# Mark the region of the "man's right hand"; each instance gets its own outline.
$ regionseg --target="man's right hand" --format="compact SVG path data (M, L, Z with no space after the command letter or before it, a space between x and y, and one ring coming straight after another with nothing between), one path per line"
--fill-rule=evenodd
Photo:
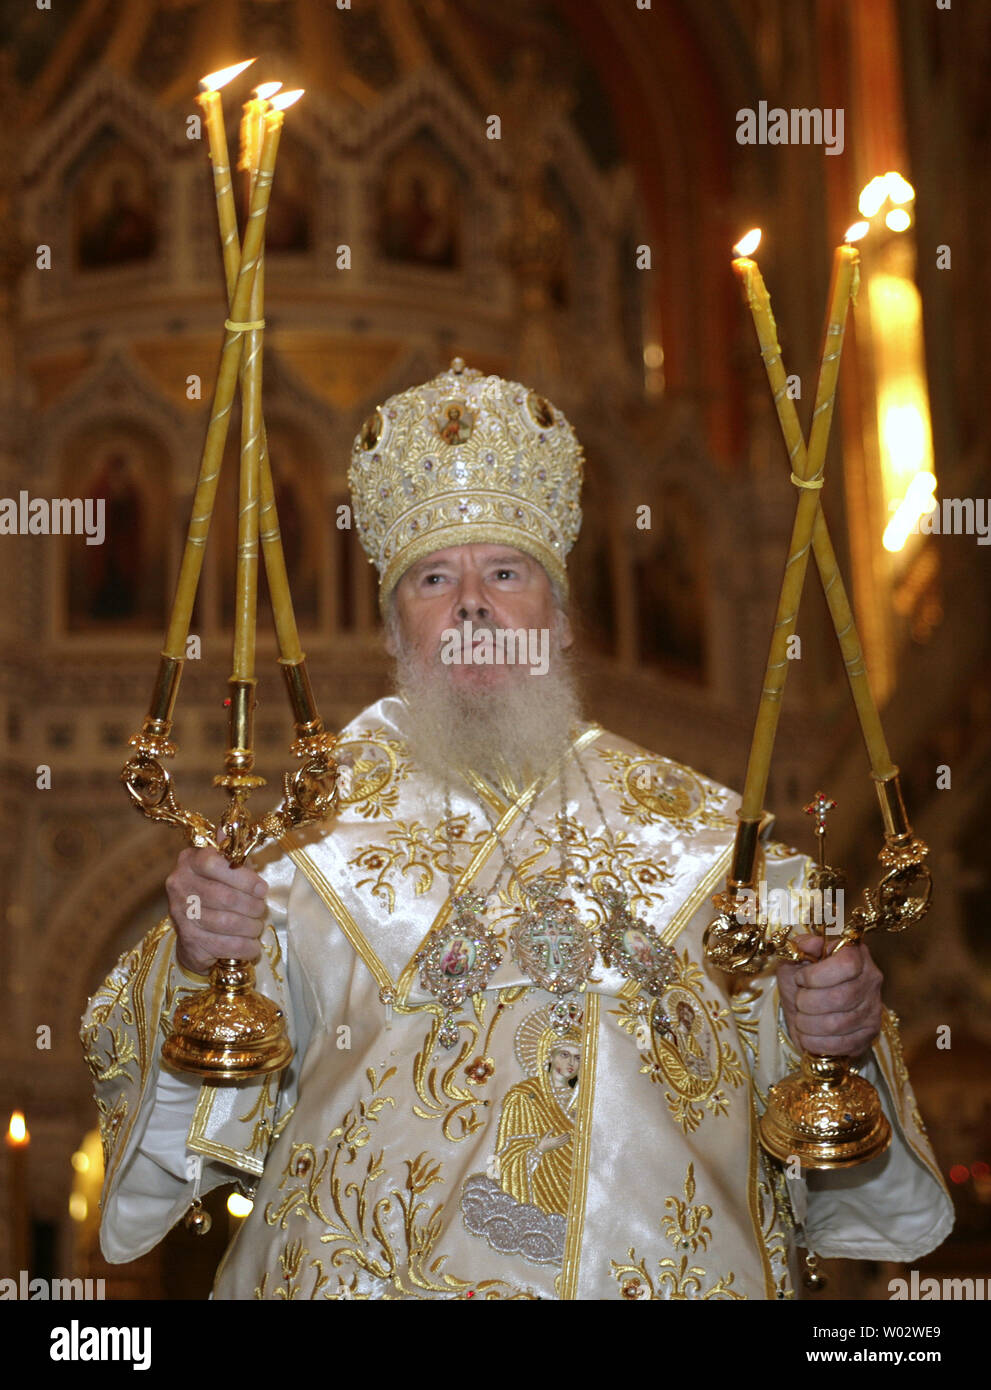
M229 958L257 961L261 953L260 940L267 914L266 898L267 886L263 878L247 867L232 868L221 854L210 848L196 849L186 848L180 854L175 868L165 881L171 916L177 932L176 956L181 966L194 973L206 975L218 958ZM189 912L197 900L199 918Z

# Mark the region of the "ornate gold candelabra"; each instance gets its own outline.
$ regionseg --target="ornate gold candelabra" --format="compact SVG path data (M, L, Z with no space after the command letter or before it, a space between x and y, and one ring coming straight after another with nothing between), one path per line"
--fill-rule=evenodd
M853 1058L803 1053L801 1067L770 1088L758 1131L762 1146L782 1162L797 1156L803 1168L830 1169L852 1166L882 1154L890 1142L891 1131L875 1088L851 1069ZM823 931L823 956L860 941L868 930L899 932L926 915L933 891L925 844L913 834L906 815L897 770L889 779L876 783L884 821L884 842L878 856L884 871L877 888L864 891L864 905L853 910L838 936L829 939ZM756 824L739 822L733 864L726 888L713 899L717 914L705 932L704 947L709 962L730 974L758 974L776 957L795 962L818 959L801 951L791 938L791 925L776 926L753 911L757 843ZM844 875L824 862L824 809L818 796L813 804L819 818L819 862L810 877L810 889L820 892L844 887Z
M755 871L768 770L787 671L787 645L795 626L809 552L814 555L840 647L869 757L884 823L884 841L879 856L884 873L876 889L864 892L864 904L849 915L833 950L857 943L869 930L901 931L928 911L932 888L925 844L912 832L902 797L897 766L892 763L868 682L862 648L819 502L848 303L859 283L859 257L850 244L837 248L809 443L807 448L789 391L767 290L751 255L760 234L739 247L734 267L745 289L799 495L765 675L727 887L712 899L718 913L705 932L704 947L708 961L731 974L757 974L776 956L791 961L815 960L794 945L790 924L774 925L754 911ZM799 1070L770 1088L759 1130L762 1146L781 1161L797 1156L805 1168L840 1168L864 1162L884 1151L892 1136L875 1089L850 1069L852 1059L805 1053ZM821 891L842 886L843 876L824 862L825 798L819 793L810 810L816 814L819 851L810 886ZM829 953L824 931L822 953Z
M301 92L270 101L260 95L247 105L249 200L243 247L239 243L219 88L246 66L242 64L203 79L200 100L209 137L230 312L175 599L148 714L139 733L128 741L133 749L120 777L136 808L148 818L179 826L195 847L213 846L235 867L268 838L280 838L301 823L320 819L337 807L335 738L324 729L312 694L295 623L275 505L273 484L261 411L261 379L264 228L284 110ZM162 760L177 752L169 738L188 634L237 382L243 399L233 673L229 681L230 736L223 771L213 782L228 793L228 803L218 825L180 805ZM252 963L225 957L212 966L209 987L179 1004L162 1057L171 1067L216 1081L233 1081L284 1068L293 1056L282 1010L255 990ZM250 793L266 783L253 770L254 654L259 536L264 556L280 651L280 660L297 734L291 748L300 766L284 776L281 806L256 819L247 806Z

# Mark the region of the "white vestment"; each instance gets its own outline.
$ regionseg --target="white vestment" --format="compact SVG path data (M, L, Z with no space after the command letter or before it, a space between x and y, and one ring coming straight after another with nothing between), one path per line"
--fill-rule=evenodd
M912 1262L941 1243L952 1226L952 1207L916 1108L892 1015L858 1070L878 1088L895 1137L887 1154L852 1169L792 1180L758 1148L755 1125L770 1085L794 1067L799 1056L785 1033L773 971L736 983L707 967L700 943L729 864L738 800L733 792L594 726L585 726L559 770L526 788L494 787L474 775L446 789L411 763L402 734L403 704L391 697L367 709L342 734L343 793L340 812L328 826L303 832L255 857L271 889L257 985L286 1011L296 1057L283 1075L230 1085L201 1084L160 1067L160 1046L177 1001L198 984L177 966L167 920L122 960L87 1009L82 1037L94 1078L107 1160L100 1241L110 1262L130 1261L150 1249L187 1210L194 1195L239 1177L255 1184L254 1203L217 1275L216 1298L780 1298L793 1296L796 1241L822 1255ZM548 1013L556 998L522 971L507 943L520 911L519 881L562 874L562 840L567 850L568 895L584 923L603 927L603 891L615 886L675 954L674 974L654 1002L619 968L597 958L568 1034L579 1075L569 1078ZM447 1049L438 1040L443 1009L421 983L415 956L430 931L449 921L452 885L491 894L486 920L503 946L502 960L489 982L457 1009L458 1042ZM770 843L762 868L769 890L803 887L809 860ZM473 960L471 943L458 942L451 974Z

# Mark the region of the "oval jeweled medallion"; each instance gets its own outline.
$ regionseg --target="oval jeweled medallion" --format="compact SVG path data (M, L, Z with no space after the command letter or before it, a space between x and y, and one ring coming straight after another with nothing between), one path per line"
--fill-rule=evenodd
M445 1010L438 1039L444 1048L456 1046L459 1035L455 1014L467 996L484 990L501 961L501 951L484 919L485 901L481 895L470 891L454 897L452 920L432 933L414 959L421 968L420 978L421 986L435 997Z
M673 949L661 941L649 925L632 915L627 899L618 891L610 890L602 895L601 901L608 915L601 932L601 946L604 963L616 968L627 978L635 981L650 996L657 998L677 976L677 958Z
M632 762L625 772L626 789L637 803L652 815L680 823L694 820L705 807L706 797L700 780L688 770L665 759L654 758Z
M555 422L555 416L552 408L547 400L533 391L529 391L526 400L526 408L533 422L542 429L550 428Z
M384 420L381 409L377 408L364 422L359 435L361 447L364 451L369 451L380 441L384 428Z
M584 924L573 907L560 900L563 886L541 876L524 887L531 904L521 915L510 935L510 945L513 957L520 969L542 988L557 995L568 994L580 988L588 978L596 958L597 949L594 932Z

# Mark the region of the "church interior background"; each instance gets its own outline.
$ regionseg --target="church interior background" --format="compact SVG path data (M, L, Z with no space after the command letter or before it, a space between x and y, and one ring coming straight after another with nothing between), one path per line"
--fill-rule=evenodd
M936 1275L985 1276L991 1266L991 957L986 920L991 779L989 553L974 535L910 535L893 551L881 542L907 473L932 470L943 498L978 498L990 491L980 322L991 304L988 254L991 16L988 6L802 0L352 0L63 0L49 9L3 0L0 146L0 495L105 499L107 541L88 548L80 537L0 536L0 877L2 884L0 1107L25 1112L31 1142L5 1151L0 1268L106 1278L108 1298L205 1294L234 1220L216 1200L212 1235L198 1242L181 1230L134 1265L107 1267L97 1249L100 1143L76 1031L84 1002L122 951L166 912L163 887L179 838L135 816L117 780L128 738L141 721L174 582L217 363L223 285L205 141L186 138L199 76L247 55L307 96L284 133L267 232L265 410L292 583L313 681L328 727L339 727L388 688L389 666L376 626L374 577L353 531L339 525L351 439L382 398L433 375L452 358L526 382L564 409L586 447L585 525L571 562L589 711L605 725L739 788L794 505L770 394L729 262L736 237L757 224L789 371L814 381L832 247L857 215L858 194L875 175L897 170L915 190L903 232L876 218L863 250L864 283L848 333L824 498L912 819L929 846L936 888L929 919L901 937L871 942L902 1025L909 1070L958 1211L956 1232L919 1267ZM801 809L820 786L839 803L829 849L857 889L873 880L880 830L867 764L817 578L810 569L767 800L782 837L811 851L811 826ZM187 664L177 719L178 767L189 803L207 806L225 742L236 452L231 443L194 622L203 655ZM844 110L844 148L737 143L737 111L760 103ZM291 732L263 610L259 630L259 767L277 783ZM883 1297L895 1267L834 1261L827 1296ZM233 145L241 87L226 108Z

